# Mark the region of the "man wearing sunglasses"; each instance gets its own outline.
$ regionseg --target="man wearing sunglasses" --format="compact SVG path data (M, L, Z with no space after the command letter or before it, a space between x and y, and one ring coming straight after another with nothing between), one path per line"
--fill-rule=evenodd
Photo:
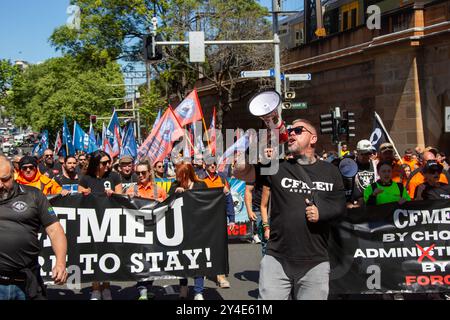
M299 300L323 300L328 298L330 265L327 248L329 233L328 222L344 214L346 210L346 201L344 187L341 175L337 167L327 162L319 160L315 157L315 148L318 136L315 128L309 121L302 119L294 120L288 131L289 136L287 147L293 158L280 162L278 172L265 178L263 182L263 188L261 204L261 213L264 230L264 235L268 240L266 252L260 264L259 293L259 299L288 300L293 292L292 298ZM237 164L234 174L238 178L254 179L256 173L246 165ZM267 204L269 200L271 205L270 220L268 219Z
M47 176L52 179L53 178L59 174L62 173L62 167L60 163L54 161L54 157L53 152L51 149L46 149L48 150L45 150L41 161L39 164L39 170L42 174Z
M19 174L16 180L20 184L31 186L37 188L42 191L44 195L55 194L60 193L64 195L68 194L67 190L62 190L62 187L54 180L40 173L37 162L36 158L29 156L24 156L19 163Z
M443 171L443 166L436 160L428 160L425 165L422 171L425 179L425 182L421 184L416 188L415 193L414 200L427 200L450 199L450 185L439 181L440 177Z
M40 245L37 235L42 226L49 237L56 258L55 265L52 270L52 277L56 285L64 284L67 278L66 263L67 241L63 230L53 209L44 195L34 188L17 184L13 178L14 173L12 164L4 156L0 156L0 278L0 300L45 299L45 288L39 273L40 269L38 262L38 257L40 250Z

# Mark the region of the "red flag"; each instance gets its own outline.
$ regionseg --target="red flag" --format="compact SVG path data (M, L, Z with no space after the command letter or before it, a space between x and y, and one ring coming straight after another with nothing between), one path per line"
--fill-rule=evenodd
M138 149L138 158L142 158L146 156L150 158L152 165L157 161L162 161L171 151L173 147L173 142L179 139L184 134L183 129L176 117L171 107L169 106L166 111L150 134Z
M213 111L213 113L211 122L209 130L208 130L210 142L210 151L212 155L215 155L216 151L216 133L215 129L216 117L216 109L214 106Z
M186 126L186 125L202 119L203 118L203 114L197 92L195 88L177 107L174 111L175 115L179 122L182 127Z
M54 154L57 155L58 155L63 143L62 142L61 135L60 137L60 133L58 130L57 137L55 143L55 147Z

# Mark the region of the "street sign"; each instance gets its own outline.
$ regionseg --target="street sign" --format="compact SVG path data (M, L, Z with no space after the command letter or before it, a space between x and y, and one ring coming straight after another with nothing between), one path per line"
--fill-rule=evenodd
M311 74L309 73L305 73L307 74L286 74L285 77L291 81L310 81L311 79Z
M257 70L253 71L243 71L240 73L240 77L245 78L253 78L266 77L270 77L271 75L271 70Z
M291 102L291 108L294 109L307 109L307 103L305 102Z
M189 61L192 62L205 62L205 41L204 32L200 31L196 31L192 32L189 32Z

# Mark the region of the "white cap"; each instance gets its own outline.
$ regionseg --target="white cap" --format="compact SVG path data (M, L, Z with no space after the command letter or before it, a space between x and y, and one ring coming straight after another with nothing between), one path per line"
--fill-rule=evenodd
M374 148L369 140L360 140L357 144L357 151L370 151L370 152L374 151Z

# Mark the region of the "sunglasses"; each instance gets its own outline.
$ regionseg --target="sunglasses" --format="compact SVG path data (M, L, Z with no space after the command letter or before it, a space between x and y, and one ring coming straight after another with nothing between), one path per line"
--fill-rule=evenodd
M11 181L12 175L8 175L10 176L0 178L0 181L3 183L7 183L10 179Z
M437 169L430 169L426 171L425 172L425 173L432 174L441 174L442 172L441 170Z
M107 161L100 161L100 164L105 165L110 164L111 161L109 160L105 160Z
M136 171L136 173L138 176L142 174L143 175L145 175L149 172L147 171Z
M163 166L159 165L160 166L156 166L156 168L163 168Z
M31 165L29 166L23 166L22 165L21 170L25 171L30 170L30 171L35 170L35 166Z
M79 161L86 161L86 158L79 158Z
M301 135L303 131L304 130L310 133L311 135L312 133L312 132L308 130L308 129L303 126L298 126L300 127L291 128L287 129L288 135L289 135L293 132L297 135Z

